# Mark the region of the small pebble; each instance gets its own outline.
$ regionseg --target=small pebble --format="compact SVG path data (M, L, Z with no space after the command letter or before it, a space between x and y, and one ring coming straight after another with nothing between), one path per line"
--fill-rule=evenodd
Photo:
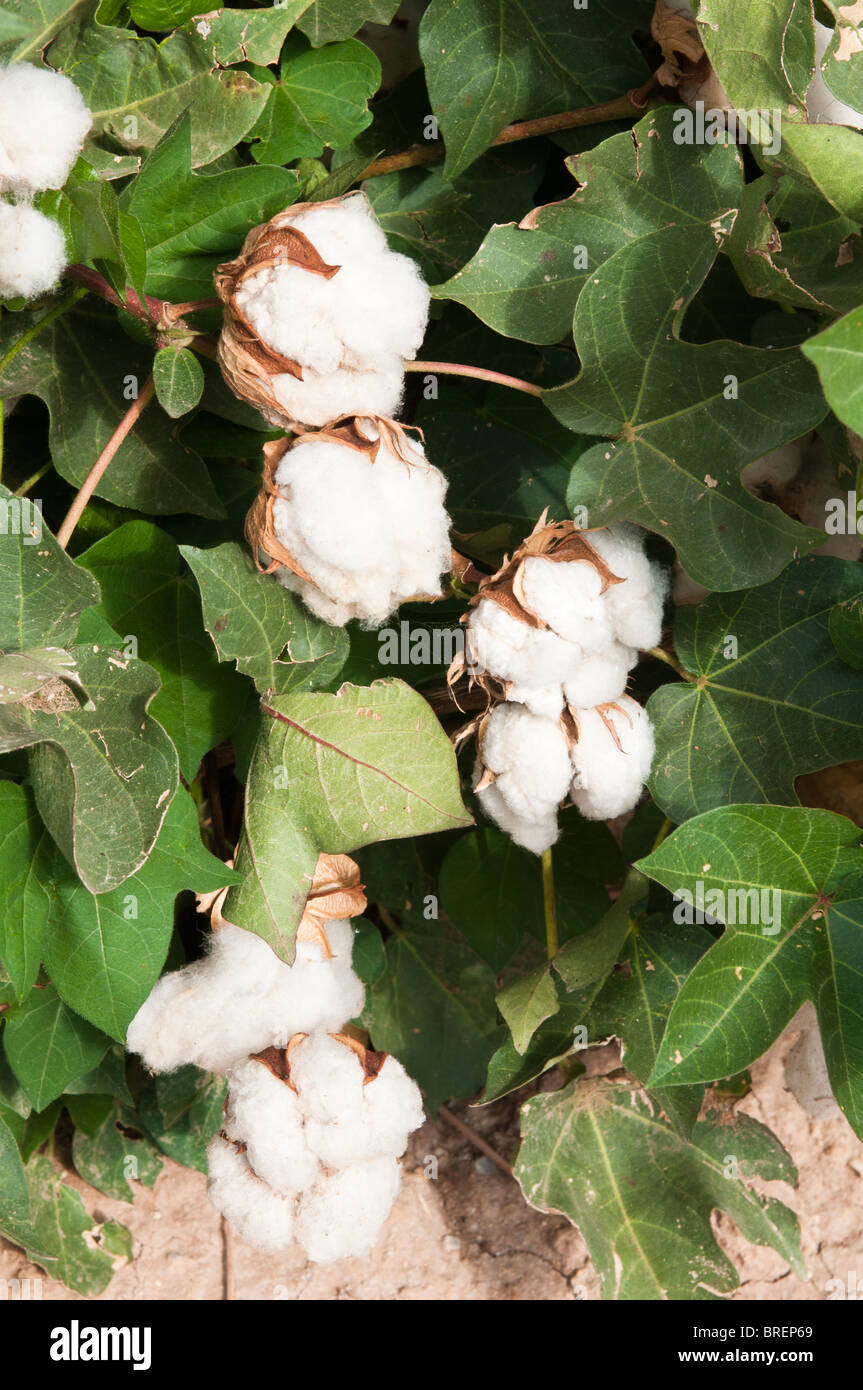
M449 1252L456 1252L461 1249L462 1241L456 1236L448 1235L443 1238L442 1244L445 1250Z
M475 1171L483 1175L493 1175L496 1171L496 1165L489 1157L483 1155L475 1159L474 1166Z

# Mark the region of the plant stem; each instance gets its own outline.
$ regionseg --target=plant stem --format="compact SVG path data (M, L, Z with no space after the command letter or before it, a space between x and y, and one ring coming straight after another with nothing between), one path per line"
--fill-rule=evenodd
M691 682L695 679L692 674L686 671L678 662L676 658L659 647L654 647L647 650L649 655L663 662L676 672L682 678L687 681Z
M651 853L658 849L673 827L673 823L667 816L663 821L651 847Z
M653 74L644 85L610 101L509 125L503 129L492 143L491 148L565 130L643 115L648 105L648 97L657 80ZM374 161L359 177L359 181L409 168L431 164L444 159L446 151L444 141L437 141L397 154L383 157Z
M466 364L430 361L409 361L404 364L405 372L421 372L431 374L445 374L478 379L510 388L538 397L542 395L543 388L522 379L496 372L492 370Z
M30 488L36 484L54 465L49 461L38 470L19 487L15 491L15 496L22 496L28 492Z
M74 500L57 534L57 541L62 549L66 548L77 524L98 484L118 450L154 394L154 381L151 375L136 399L125 414L94 464Z
M126 311L158 332L177 327L183 327L180 321L183 312L190 312L219 303L219 300L193 301L179 305L147 295L140 295L131 288L126 288L122 298L101 275L90 267L76 264L67 267L63 275L82 286L77 296L87 292L93 293L107 302ZM188 346L202 355L215 359L217 352L216 343L210 335L197 333L192 329L188 329L193 336Z
M547 957L552 960L558 951L558 934L553 869L552 848L547 848L542 855L542 876L544 911L547 949Z

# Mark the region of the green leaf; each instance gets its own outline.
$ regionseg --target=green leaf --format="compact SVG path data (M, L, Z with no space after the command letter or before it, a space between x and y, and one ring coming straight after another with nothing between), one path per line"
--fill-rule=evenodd
M221 662L235 660L238 671L252 678L260 692L312 689L335 679L348 654L349 640L343 628L335 628L313 617L300 601L272 577L261 574L256 568L247 547L229 542L206 550L181 545L179 550L189 565L200 588L205 627L212 637Z
M125 1079L126 1052L122 1046L117 1044L110 1046L98 1066L93 1070L78 1077L67 1085L65 1096L111 1096L131 1106L132 1096Z
M605 978L617 962L624 941L631 927L633 908L646 897L648 885L637 869L631 868L614 903L602 918L589 930L581 933L563 946L554 958L555 969L568 990L573 991L581 990Z
M235 864L244 882L230 891L224 908L227 917L259 935L289 964L293 958L295 934L319 852L348 852L375 841L457 828L471 823L460 797L458 772L452 746L425 699L399 680L378 681L368 688L344 684L337 694L303 693L273 696L263 705L264 721L249 773L243 828Z
M501 1035L494 1004L495 980L492 970L474 954L460 933L443 923L433 923L399 932L386 943L387 972L368 992L363 1020L376 1047L395 1054L422 1089L432 1114L449 1097L473 1095L483 1083L488 1059Z
M342 149L372 122L368 101L381 83L381 68L375 53L355 39L314 49L299 34L288 39L282 57L279 80L273 88L268 103L250 134L253 155L259 163L282 164L299 157L316 157L326 148Z
M188 781L193 780L202 757L227 737L242 712L249 687L235 672L221 664L202 625L199 599L194 584L181 572L181 559L176 545L165 533L149 522L137 521L124 524L86 551L80 562L97 577L102 593L101 609L128 650L130 638L135 638L137 655L154 666L162 682L150 705L150 713L163 725L177 748L181 772Z
M41 647L0 655L0 704L13 704L35 695L46 686L58 680L65 681L72 685L80 685L80 680L73 657L65 649L54 647Z
M536 967L498 993L496 1003L509 1028L514 1047L522 1056L540 1025L557 1013L558 1007L557 989L551 972L551 964L547 961Z
M79 614L89 605L98 601L98 587L88 574L68 558L42 520L41 509L26 499L17 498L0 483L0 508L5 522L3 543L0 547L0 651L50 645L59 647L74 638Z
M219 262L236 253L250 226L260 222L292 203L298 191L298 180L294 172L270 167L235 167L218 173L197 175L192 172L192 127L190 114L185 112L148 157L130 189L126 210L137 218L147 242L147 292L179 303L212 297L212 274Z
M189 20L195 14L200 12L200 0L130 0L129 7L131 17L135 24L144 29L159 31L170 31Z
M750 495L738 480L744 465L813 428L826 413L813 371L795 350L760 349L726 341L699 345L682 342L678 335L685 310L714 262L717 246L713 231L674 227L644 236L616 253L590 278L575 308L575 339L583 370L577 380L544 393L544 399L561 422L580 433L614 435L614 442L597 444L583 455L573 469L568 492L570 506L586 506L593 527L624 518L644 525L670 539L690 576L711 589L725 590L762 582L776 575L800 548L815 544L820 534L797 524L776 507Z
M149 1136L165 1154L187 1167L207 1173L206 1149L210 1141L219 1130L223 1122L227 1085L223 1078L207 1075L191 1065L169 1074L157 1076L138 1100L138 1115Z
M514 1170L528 1204L544 1212L559 1212L579 1226L601 1280L603 1298L625 1300L702 1300L730 1292L739 1282L736 1271L715 1240L710 1219L713 1209L726 1211L747 1241L774 1247L800 1277L805 1277L796 1215L776 1199L762 1196L744 1183L743 1177L796 1182L796 1173L784 1149L770 1131L746 1115L708 1118L697 1125L689 1142L661 1120L655 1106L629 1083L596 1078L572 1083L560 1091L534 1097L522 1107L522 1143ZM729 1168L728 1157L736 1159L737 1168Z
M863 61L860 42L861 30L859 15L855 16L854 6L848 7L833 0L824 0L824 4L835 22L835 28L821 63L821 70L826 86L840 100L858 111L863 110Z
M601 0L593 0L589 8L574 12L567 0L535 0L529 7L520 0L432 0L420 24L420 48L433 110L447 146L446 176L455 178L491 145L504 126L512 122L585 106L618 97L645 79L644 62L612 8Z
M151 1189L164 1166L155 1147L146 1137L133 1138L118 1126L124 1117L114 1105L110 1105L108 1114L91 1136L78 1127L73 1140L73 1161L78 1174L99 1191L117 1200L133 1203L135 1193L128 1180L131 1177Z
M481 1103L490 1103L533 1081L556 1064L573 1053L575 1027L586 1026L592 1003L603 987L601 982L597 982L587 990L570 993L559 990L556 1012L537 1029L523 1054L517 1051L511 1036L506 1037L491 1057Z
M386 969L386 958L384 946L379 929L365 918L354 919L354 929L355 935L351 961L352 967L364 984L368 986L377 982Z
M49 902L47 870L53 855L53 846L36 810L30 789L0 780L0 957L12 983L19 1001L25 998L36 979L40 965L43 933Z
M702 0L698 10L699 32L710 60L734 106L748 114L747 125L754 138L759 129L756 113L778 109L781 116L805 117L805 95L815 63L814 30L810 6L798 0L762 0L755 6L747 0Z
M48 1272L84 1298L97 1296L106 1288L115 1270L115 1255L118 1249L118 1234L126 1229L113 1222L101 1225L86 1209L79 1195L64 1183L48 1158L38 1155L27 1166L33 1222L37 1240L37 1250L27 1252L41 1264L39 1249L47 1252L51 1259L44 1266ZM128 1252L128 1240L123 1243Z
M87 302L59 317L17 352L0 375L0 395L7 397L28 393L42 398L51 416L50 441L51 456L59 475L79 489L148 377L151 369L151 352L131 340L118 324L115 311ZM185 512L219 519L225 514L202 460L177 440L172 422L159 411L147 408L117 451L96 489L96 495L116 504L154 514ZM11 350L38 319L36 313L7 314L0 326L0 352Z
M196 812L191 798L182 790L174 797L155 847L143 867L114 891L97 895L87 892L61 860L54 867L51 882L52 890L44 950L44 965L59 994L70 1007L118 1041L123 1041L129 1023L148 996L163 967L171 939L174 900L178 892L191 888L205 893L238 880L238 876L207 851L201 843Z
M863 1026L859 1006L859 982L863 964L863 859L858 828L843 817L824 810L744 805L718 808L679 827L640 867L676 894L685 889L693 905L726 922L724 934L693 969L674 1004L650 1084L673 1085L719 1079L742 1070L766 1051L804 1001L811 998L818 1016L834 1096L857 1134L863 1133ZM688 903L682 901L675 910L678 920L684 916Z
M382 25L388 25L398 9L398 0L312 0L312 4L304 0L302 16L298 19L298 26L316 47L326 43L349 38L367 21Z
M37 806L51 834L90 892L105 892L121 883L143 863L153 845L177 784L177 753L163 728L147 714L147 707L159 681L154 671L142 661L125 660L99 645L71 648L90 699L82 706L65 685L24 705L0 706L0 752L28 747Z
M815 364L829 404L843 422L857 433L863 431L863 305L856 308L803 345L802 352Z
M67 1083L96 1066L108 1048L109 1039L66 1006L53 986L49 984L31 991L26 1000L7 1016L4 1033L4 1046L7 1058L17 1078L36 1109L42 1110L64 1092Z
M32 0L5 0L0 31L0 54L4 63L27 60L38 64L44 49L62 26L69 23L77 13L90 7L90 0L40 0L35 6Z
M491 227L473 259L450 280L433 288L434 297L459 301L498 332L534 343L554 343L569 334L576 300L587 279L616 251L641 236L667 227L704 227L739 202L743 189L740 155L733 145L698 146L675 143L674 110L664 109L646 116L632 128L565 162L579 186L570 197L529 211L522 223Z
M287 34L308 4L308 0L281 0L266 10L224 8L209 12L193 24L188 25L188 32L202 39L215 60L221 66L244 62L265 65L277 63ZM199 7L193 14L200 14L200 0Z
M153 372L156 395L160 405L172 419L177 419L194 409L200 401L204 386L203 371L197 358L189 349L165 347L156 352Z
M836 604L858 599L863 591L863 577L856 563L820 555L796 562L769 585L736 595L712 594L696 607L678 608L673 638L679 661L696 679L663 685L650 698L647 708L656 730L656 753L649 785L655 800L677 824L695 814L733 801L796 803L794 780L800 774L863 755L863 734L857 712L863 688L863 679L838 658L829 635L830 614Z
M788 123L782 127L782 143L774 158L763 160L769 171L786 171L806 181L842 214L857 224L863 223L863 135L844 126Z
M32 1226L28 1182L14 1135L0 1115L0 1231L9 1240L17 1244L35 1246L37 1242L36 1234Z
M842 660L856 670L863 671L863 603L859 598L855 598L831 610L829 617L829 630L831 641Z

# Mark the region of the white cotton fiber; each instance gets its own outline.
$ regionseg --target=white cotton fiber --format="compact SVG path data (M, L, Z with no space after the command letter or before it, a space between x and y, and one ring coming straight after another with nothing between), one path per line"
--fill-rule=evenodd
M303 1125L304 1117L300 1101L290 1086L273 1074L263 1062L250 1058L229 1071L229 1089L224 1128L227 1137L245 1143L247 1160L253 1171L275 1191L285 1196L292 1196L312 1185L320 1174L320 1165L307 1145Z
M574 804L587 819L607 820L629 811L636 805L650 771L654 750L653 728L644 709L629 697L625 696L603 709L579 709L574 711L579 725L579 736L571 751L573 774L571 793ZM617 741L609 728L608 723L613 728Z
M269 266L245 278L236 295L237 306L267 346L300 365L305 379L278 377L273 390L291 417L317 426L345 415L393 414L400 398L403 361L414 357L425 333L430 295L418 268L410 258L392 251L365 195L358 191L333 206L323 205L302 211L284 222L304 234L327 265L340 267L331 278L288 264Z
M626 646L646 650L658 644L661 636L663 608L668 589L668 577L663 567L650 561L644 553L645 531L625 523L614 526L587 533L586 538L608 565L614 575L626 582L610 585L605 594L605 601L614 636Z
M536 688L508 683L506 691L507 702L523 704L531 713L555 720L559 719L563 709L564 697L563 686L559 684Z
M607 609L603 601L601 577L593 565L584 561L556 562L540 556L526 558L523 566L522 585L525 601L529 609L539 617L560 637L578 646L583 654L595 652L608 645L612 639Z
M420 1090L395 1058L388 1056L374 1079L360 1086L359 1105L333 1117L328 1124L313 1118L307 1119L305 1129L307 1145L318 1158L330 1168L342 1168L382 1156L399 1157L404 1153L410 1133L424 1122L424 1114ZM307 1086L302 1089L303 1103L306 1104ZM301 1053L305 1043L295 1050Z
M15 205L0 200L0 299L10 299L15 297L32 298L53 288L66 265L66 249L63 233L58 224L34 208L24 205Z
M400 1168L395 1158L379 1158L370 1162L354 1165L324 1179L301 1198L296 1221L296 1238L311 1260L320 1263L367 1254L374 1244L395 1200L400 1186Z
M0 191L28 194L63 187L93 120L75 83L60 73L22 63L0 69Z
M559 833L556 809L531 819L525 819L514 814L495 782L477 791L477 797L486 815L518 845L539 856L556 842Z
M211 1202L243 1239L258 1250L275 1253L290 1247L294 1233L294 1201L278 1194L252 1172L245 1154L238 1152L234 1145L217 1135L208 1146L208 1191Z
M586 708L617 699L625 690L629 672L638 660L638 651L613 639L608 648L584 658L575 673L563 686L567 703L578 708Z
M506 803L515 815L525 820L545 819L559 804L566 794L570 778L569 756L566 735L558 722L532 714L522 705L503 703L496 706L483 726L479 750L483 765L496 775L495 785Z
M348 1046L325 1033L318 1033L302 1041L291 1053L291 1079L300 1096L305 1116L327 1123L360 1111L364 1075L361 1063L356 1053Z
M451 569L450 522L444 507L446 484L442 474L427 461L421 445L410 440L408 465L381 440L376 458L340 442L303 440L285 453L274 477L280 491L272 512L277 539L311 577L312 583L283 568L278 574L285 586L300 594L311 610L326 621L341 625L353 617L377 626L405 599L441 593L441 575ZM361 428L370 439L379 438L373 422L364 420Z
M227 924L212 933L209 956L160 979L128 1028L127 1049L139 1053L150 1070L164 1072L189 1063L220 1073L242 1058L271 1046L284 1046L293 1034L321 1029L337 1030L348 1019L362 1012L365 989L350 967L353 932L350 921L330 921L325 926L333 957L326 959L319 944L299 941L294 966L286 966L259 936Z
M501 605L492 599L486 597L471 611L468 623L468 638L466 655L470 668L478 672L486 672L499 680L534 689L561 684L576 668L581 658L581 649L548 629L537 629L513 616Z
M863 130L863 115L841 101L828 88L821 71L821 63L834 33L832 29L815 20L816 63L814 74L806 95L807 114L811 123L826 123L849 126ZM847 48L847 59L863 48L863 43L854 28L850 24L843 27L843 46Z

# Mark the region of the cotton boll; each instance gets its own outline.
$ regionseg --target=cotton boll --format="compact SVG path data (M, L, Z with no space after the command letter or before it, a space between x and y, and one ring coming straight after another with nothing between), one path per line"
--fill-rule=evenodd
M381 354L372 365L363 369L342 367L323 373L304 366L302 381L289 373L278 373L270 381L272 393L289 419L314 427L320 427L342 417L369 416L397 417L400 408L404 387L404 371L402 358ZM284 417L266 409L263 413L275 424L284 424Z
M624 693L629 672L638 660L638 651L613 640L605 650L586 656L573 675L565 684L564 689L567 703L578 708L587 708L616 699Z
M303 1112L296 1094L286 1083L273 1074L264 1063L251 1058L231 1068L224 1129L228 1138L245 1143L247 1160L253 1171L275 1191L286 1196L295 1195L313 1184L320 1174L320 1165L307 1146L303 1128Z
M359 1057L349 1046L324 1033L317 1033L303 1040L291 1053L291 1079L299 1095L303 1111L307 1118L329 1123L359 1116L361 1110L364 1073Z
M479 751L484 766L497 775L495 785L514 814L525 820L546 816L564 799L570 779L569 757L566 737L559 723L532 714L522 705L504 703L495 707L483 727Z
M602 580L596 569L587 561L555 562L541 556L533 556L524 561L522 588L528 608L539 617L560 637L578 646L583 654L594 652L608 645L612 638L607 609L602 600Z
M811 123L829 123L863 129L863 115L844 103L830 91L822 75L821 63L835 31L815 20L816 65L814 74L806 95L807 114ZM850 25L843 28L843 38L850 51L846 54L849 59L853 52L859 52L863 44L854 29Z
M440 593L441 575L450 569L449 519L444 508L445 479L426 459L422 446L410 441L407 464L381 438L375 458L347 444L329 440L303 440L285 452L274 477L280 492L272 510L276 537L312 579L304 579L285 569L279 573L285 586L300 594L312 610L329 621L343 623L352 617L378 625L406 598ZM361 427L370 439L378 439L377 427L365 419Z
M32 298L51 289L57 282L66 264L66 248L63 234L59 225L34 208L0 201L0 299L10 299L15 297Z
M301 1198L296 1222L296 1238L313 1262L326 1263L342 1258L365 1255L371 1250L391 1210L400 1186L400 1170L396 1159L387 1157L351 1166L323 1180Z
M556 811L543 813L532 819L525 819L515 815L501 793L496 782L477 790L477 796L484 812L501 830L510 835L514 843L539 856L556 842L559 834Z
M582 815L591 820L608 820L629 811L636 805L650 771L654 750L653 728L644 709L628 696L616 701L617 708L608 705L601 713L596 709L579 709L575 711L579 727L578 741L571 749L573 771L572 800ZM615 730L620 748L602 716Z
M68 77L54 71L25 64L0 68L0 190L26 194L63 187L93 120L77 87Z
M292 1243L294 1231L294 1202L272 1191L266 1183L252 1172L246 1156L219 1135L209 1143L207 1151L209 1177L208 1190L211 1202L245 1241L255 1249L273 1253L284 1250Z
M501 605L491 599L483 599L471 612L468 624L467 656L473 669L486 672L500 680L535 689L562 683L576 668L581 658L581 650L549 629L537 629L513 616Z
M663 607L668 589L668 577L662 567L650 561L644 553L645 533L639 528L623 524L587 533L588 541L606 562L614 575L626 582L610 585L604 594L613 633L622 644L642 650L658 645L661 636Z
M305 1133L309 1147L327 1167L339 1169L382 1156L398 1157L405 1151L409 1134L424 1122L424 1112L419 1089L395 1058L388 1055L376 1077L362 1086L360 1108L351 1110L328 1123L313 1119L307 1119Z
M554 720L558 720L562 713L564 700L563 687L559 684L549 686L538 689L531 687L515 685L510 683L507 688L507 702L523 704L531 713Z

